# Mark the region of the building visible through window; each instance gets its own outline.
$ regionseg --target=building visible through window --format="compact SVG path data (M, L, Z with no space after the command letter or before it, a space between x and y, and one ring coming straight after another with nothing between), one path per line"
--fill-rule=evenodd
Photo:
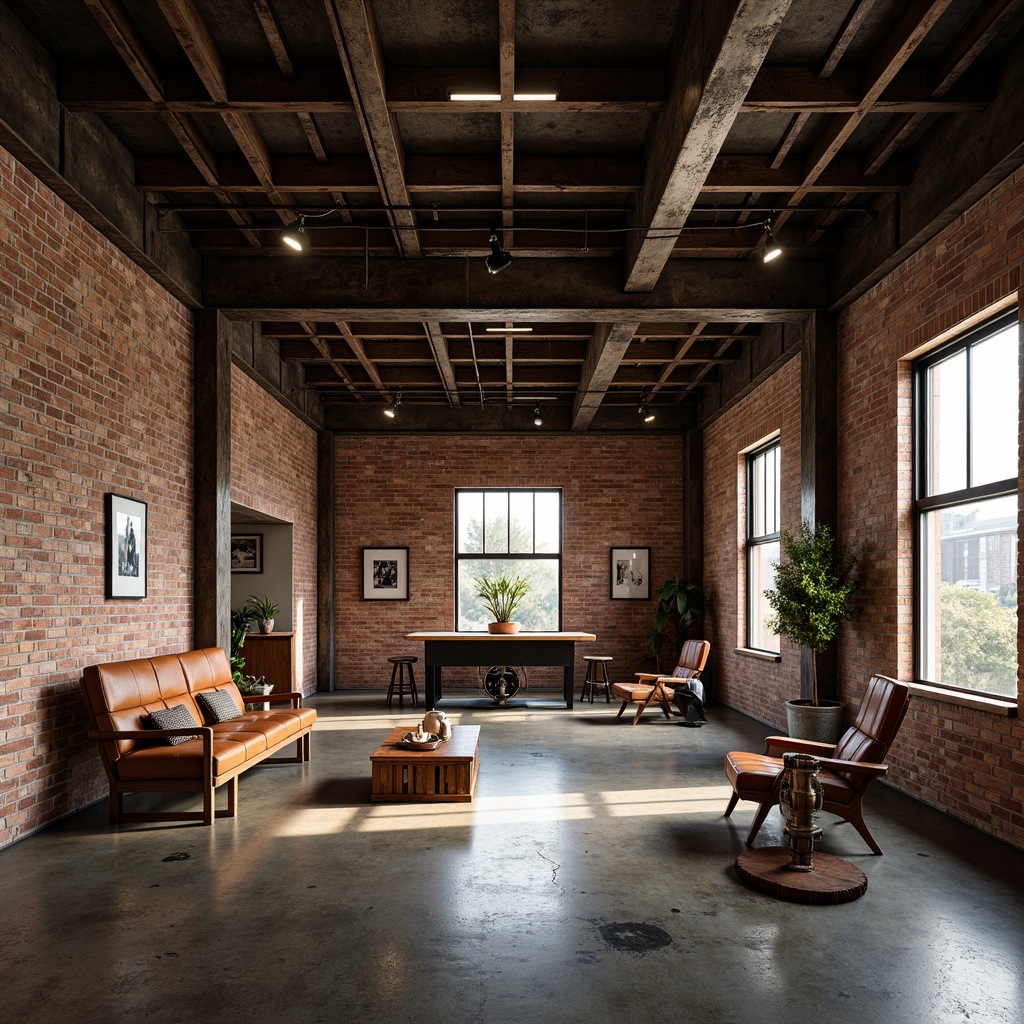
M915 364L915 506L917 521L917 675L926 682L1011 696L1017 695L1017 613L1018 325L1016 312L965 335Z

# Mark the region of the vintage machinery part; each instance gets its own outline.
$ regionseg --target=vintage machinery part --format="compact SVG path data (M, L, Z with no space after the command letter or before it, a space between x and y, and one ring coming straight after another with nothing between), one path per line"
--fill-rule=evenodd
M484 678L483 685L486 692L500 705L506 704L518 691L520 686L518 673L511 666L494 666L488 670Z

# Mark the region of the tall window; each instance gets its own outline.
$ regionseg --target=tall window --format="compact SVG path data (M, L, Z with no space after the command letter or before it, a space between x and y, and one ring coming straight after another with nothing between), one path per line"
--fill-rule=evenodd
M763 592L772 587L774 580L774 567L780 556L780 443L775 441L747 455L747 488L746 577L747 589L746 646L752 649L778 653L780 649L779 636L766 629L765 622L771 611Z
M970 333L915 364L915 485L917 529L917 676L927 682L1003 695L1016 695L1016 669L1018 408L1018 328L1016 312Z
M456 491L455 512L456 560L456 624L459 631L486 630L490 617L474 589L474 581L481 576L502 573L521 576L530 581L531 587L515 617L523 630L542 631L561 629L561 542L562 538L561 491L556 489L532 490L469 489Z

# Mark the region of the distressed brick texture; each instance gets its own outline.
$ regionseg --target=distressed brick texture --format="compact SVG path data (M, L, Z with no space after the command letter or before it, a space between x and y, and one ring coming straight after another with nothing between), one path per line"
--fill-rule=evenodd
M745 572L745 452L776 433L780 440L782 529L796 531L800 520L800 358L796 355L766 382L712 423L704 432L704 525L705 587L713 607L708 635L712 642L717 668L712 696L776 728L785 727L784 701L800 695L799 648L782 639L780 663L736 653L745 645L746 601Z
M382 687L389 679L388 655L411 653L423 656L403 638L409 631L453 629L454 491L461 487L563 487L563 629L595 632L597 643L577 645L577 688L583 676L583 653L612 655L611 678L630 678L650 653L645 644L655 606L653 595L665 579L679 575L681 563L682 442L680 438L629 436L470 436L338 437L336 451L337 608L336 613L338 682L343 687ZM365 546L409 546L410 601L362 601L361 550ZM610 548L630 545L651 546L653 588L650 602L609 599ZM475 670L445 670L445 685L480 686ZM531 669L530 685L561 686L561 670Z
M77 681L88 663L187 649L192 632L192 323L188 312L4 151L0 150L0 446L0 513L3 519L0 589L9 641L0 646L0 847L104 795L107 785L92 741L86 738L86 719ZM148 596L143 600L105 600L105 492L122 494L148 502Z
M233 366L231 382L231 497L234 502L292 524L292 587L293 625L296 636L295 684L306 695L316 690L317 498L317 433L292 414L237 367Z

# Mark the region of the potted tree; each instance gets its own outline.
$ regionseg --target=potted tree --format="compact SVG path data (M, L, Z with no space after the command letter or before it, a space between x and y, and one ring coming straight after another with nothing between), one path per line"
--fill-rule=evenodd
M275 617L279 610L279 606L270 599L268 594L261 597L250 595L241 613L248 619L255 619L258 623L259 631L265 635L273 631Z
M488 632L498 634L513 634L519 632L519 623L511 620L531 586L530 582L519 576L507 577L504 573L496 577L482 576L474 580L474 590L483 600L484 606L494 619L488 626Z
M856 585L851 576L857 559L845 552L824 523L812 529L806 522L801 522L798 537L782 530L782 553L788 561L777 564L774 589L765 591L765 596L773 612L765 624L775 633L811 650L812 674L812 697L786 701L788 731L791 736L831 743L837 742L842 732L845 709L841 702L818 700L817 655L825 650L835 637L842 622L854 618L856 612L848 604Z
M659 593L659 603L654 616L652 632L648 635L648 641L653 651L658 671L662 671L661 653L666 641L671 638L672 666L677 663L688 630L693 623L703 624L707 608L707 598L700 586L681 578L667 580Z

